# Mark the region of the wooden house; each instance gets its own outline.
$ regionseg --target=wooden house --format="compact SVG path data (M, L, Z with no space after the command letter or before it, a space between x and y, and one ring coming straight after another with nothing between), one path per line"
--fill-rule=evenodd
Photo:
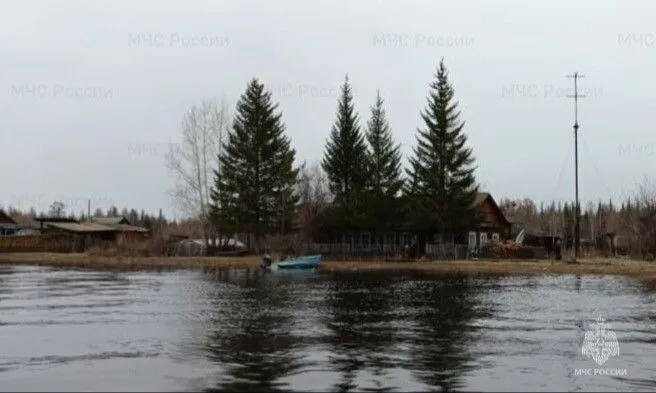
M145 241L150 237L150 231L146 228L132 225L126 217L120 216L115 217L93 217L90 222L96 224L112 228L114 231L114 241L119 245L131 243L137 243Z
M470 247L477 246L482 246L491 240L498 241L510 239L511 233L511 224L506 217L490 193L479 193L475 200L474 205L480 218L479 223L474 227L468 230L466 241L462 238L458 239L461 244L467 243Z
M34 220L40 222L42 232L47 233L54 233L67 235L73 238L76 244L76 249L83 250L94 244L110 244L122 245L130 243L137 243L147 240L151 232L145 228L130 225L129 221L123 217L111 217L95 218L90 221L79 221L74 219L53 217L41 217Z
M9 216L4 210L0 209L0 236L12 235L16 231L17 225L16 221Z
M479 247L492 240L507 240L510 236L511 224L507 219L490 193L478 193L474 202L474 207L479 217L478 224L473 227L457 233L450 234L445 238L437 233L427 234L426 243L434 244L443 241L452 242L458 244L467 244L469 248ZM393 247L412 245L418 242L419 231L406 224L395 225L391 224L385 232L380 235L379 239L375 239L375 231L366 229L360 230L341 230L320 234L314 238L316 243L338 243L347 245L353 249L358 248L367 248L374 244Z

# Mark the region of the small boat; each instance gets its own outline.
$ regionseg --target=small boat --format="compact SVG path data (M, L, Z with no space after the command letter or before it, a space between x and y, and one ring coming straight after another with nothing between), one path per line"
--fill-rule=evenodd
M306 256L274 262L264 267L268 270L305 270L316 269L320 264L322 259L322 255L313 255L309 256Z

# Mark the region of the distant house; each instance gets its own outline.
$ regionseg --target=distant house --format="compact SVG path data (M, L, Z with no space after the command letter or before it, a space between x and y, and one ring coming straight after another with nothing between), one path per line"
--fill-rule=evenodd
M41 217L33 219L39 223L41 231L45 233L52 233L65 234L73 237L76 241L76 248L83 250L93 244L100 242L110 242L119 245L130 243L137 243L146 240L150 235L150 231L145 228L130 225L129 221L123 217L111 217L95 218L89 221L80 221L68 218L52 217Z
M0 209L0 236L20 236L37 235L40 233L38 229L38 224L29 217L20 217L12 218L7 213Z
M187 238L172 243L167 246L169 255L184 256L203 256L207 255L207 248L204 239L193 239ZM232 251L241 251L246 250L247 246L242 242L233 238L223 238L219 243L217 238L217 244Z
M0 209L0 235L5 236L14 234L17 228L17 224L4 210Z
M150 231L146 228L132 225L126 217L119 216L117 217L93 217L89 222L94 224L101 225L114 229L115 239L118 244L140 242L145 240L150 237Z
M523 235L522 244L527 246L536 247L542 247L549 256L555 253L557 248L562 246L562 241L563 237L561 233L533 230L525 230Z

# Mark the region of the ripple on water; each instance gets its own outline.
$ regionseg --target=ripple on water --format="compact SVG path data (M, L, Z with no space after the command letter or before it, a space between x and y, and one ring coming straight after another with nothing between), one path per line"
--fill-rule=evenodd
M547 276L541 277L423 277L410 275L342 274L315 277L283 277L254 271L222 270L193 272L135 273L56 269L0 267L0 379L4 390L124 390L193 391L211 388L221 391L250 390L340 391L439 390L654 390L656 335L653 289L630 280L606 277ZM597 313L604 314L620 340L620 355L607 364L628 369L626 377L573 377L575 367L595 367L595 363L581 356L581 341Z

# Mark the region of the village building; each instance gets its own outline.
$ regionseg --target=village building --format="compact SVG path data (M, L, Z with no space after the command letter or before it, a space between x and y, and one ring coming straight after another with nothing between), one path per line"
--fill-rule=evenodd
M391 249L416 244L420 231L408 224L400 222L400 223L388 225L386 230L376 239L376 230L365 228L355 230L343 228L334 228L315 234L313 239L315 243L330 244L338 244L347 247L351 250L370 248L374 246ZM450 233L446 241L456 244L467 245L467 249L476 249L484 246L491 241L501 241L508 240L511 235L511 224L507 219L490 193L484 192L477 194L473 206L479 219L476 225L454 233ZM444 241L445 237L436 232L427 234L427 244L436 244Z

